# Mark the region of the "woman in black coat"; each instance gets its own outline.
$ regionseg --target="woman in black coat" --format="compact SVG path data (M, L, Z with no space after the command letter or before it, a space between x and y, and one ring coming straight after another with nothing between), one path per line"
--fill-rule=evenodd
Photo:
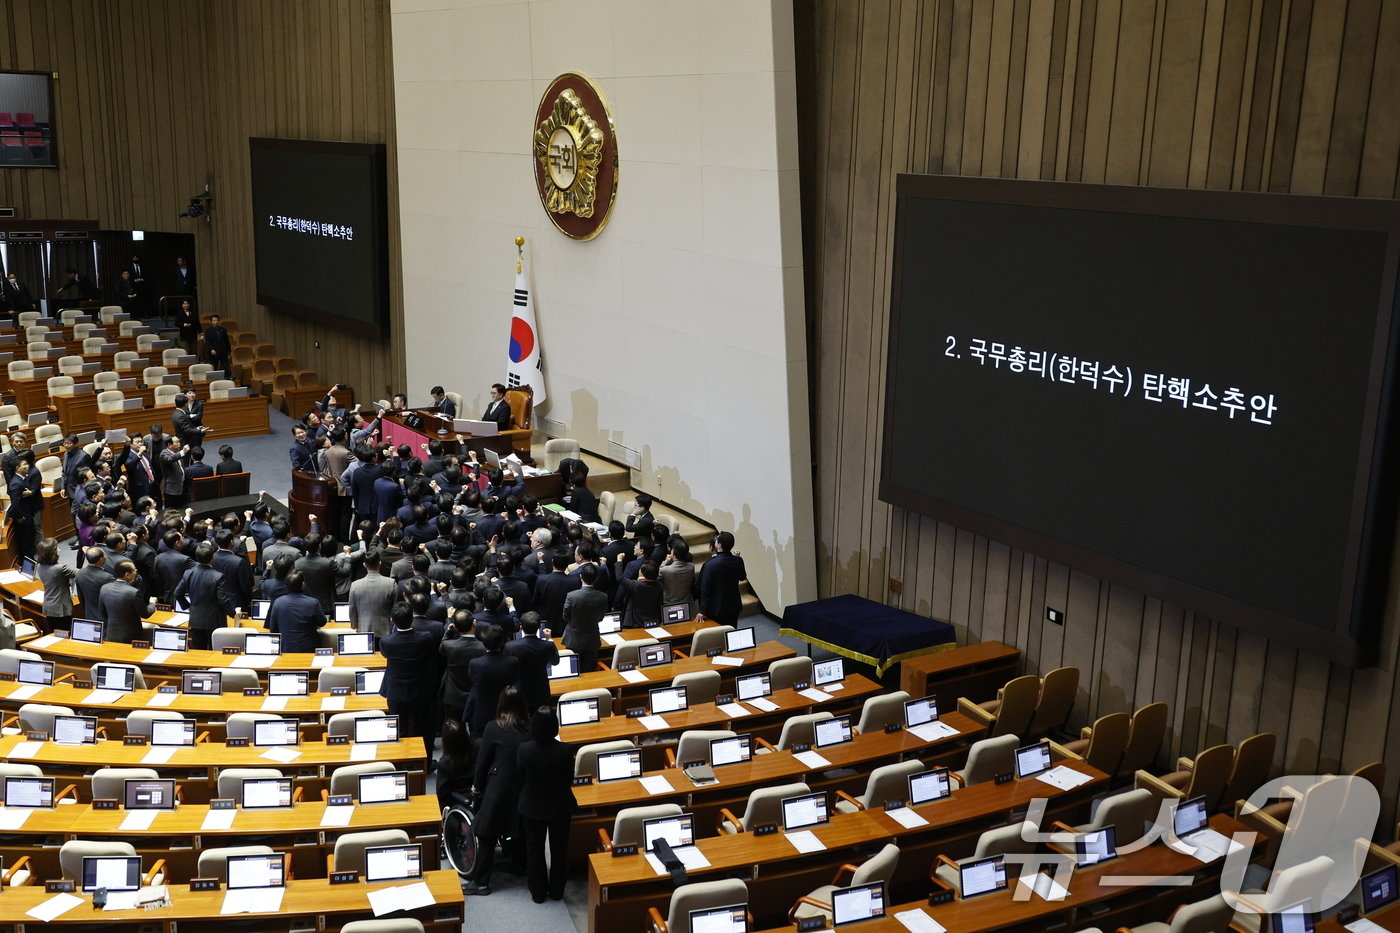
M179 310L175 317L175 323L178 329L179 340L189 354L196 354L198 337L201 331L199 319L189 299L185 299L181 303Z
M531 722L531 738L520 746L517 753L518 775L521 787L518 806L525 842L525 857L528 886L535 903L542 903L546 897L557 901L563 898L567 867L567 854L570 823L576 803L572 788L574 752L572 748L557 740L559 725L555 713L547 706L534 711ZM545 850L547 841L549 849L549 866L546 870Z
M522 696L516 686L510 684L500 692L495 719L485 726L477 752L476 772L471 792L482 796L474 827L477 838L477 859L470 882L463 888L464 894L490 895L489 882L497 840L502 840L503 852L518 860L517 805L520 787L517 771L517 751L529 736L526 730L526 713Z

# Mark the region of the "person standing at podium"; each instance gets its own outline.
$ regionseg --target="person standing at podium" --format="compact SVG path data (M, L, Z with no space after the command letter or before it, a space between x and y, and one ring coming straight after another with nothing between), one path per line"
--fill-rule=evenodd
M315 458L313 449L309 440L307 428L303 425L299 424L293 427L293 442L289 451L292 471L315 472Z

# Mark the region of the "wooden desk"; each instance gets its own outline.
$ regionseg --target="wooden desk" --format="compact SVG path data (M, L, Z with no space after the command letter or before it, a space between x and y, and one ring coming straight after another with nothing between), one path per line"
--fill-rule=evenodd
M89 899L53 920L49 926L67 926L99 923L132 930L185 931L224 930L259 916L274 918L277 926L259 928L286 930L291 921L305 922L307 930L336 931L351 921L372 918L368 896L373 891L408 884L404 881L330 886L326 880L297 878L288 882L279 910L275 913L233 915L221 918L220 913L226 891L192 892L185 886L171 886L171 906L150 910L93 912ZM460 929L464 919L463 902L459 876L453 871L430 871L423 877L437 902L432 906L390 916L416 918L433 929ZM56 895L46 894L41 884L7 889L5 899L0 904L0 924L40 929L40 924L25 913Z
M185 670L244 666L236 663L243 655L227 655L211 650L190 650L186 652L158 652L117 642L105 642L99 645L65 639L50 635L28 640L20 647L37 652L49 659L62 663L77 663L83 670L98 662L135 664L149 675L171 677L178 682L180 672ZM258 666L249 668L257 671L276 670L300 670L315 671L325 667L343 667L384 668L386 661L378 652L372 655L321 656L305 653L287 653L270 657L266 663L260 657Z
M550 682L551 695L555 697L571 691L601 688L608 689L623 697L645 697L648 689L670 682L676 675L697 671L716 670L727 681L731 681L735 675L753 673L760 669L765 670L772 661L795 656L794 652L777 641L760 642L755 648L729 655L743 659L743 664L736 666L715 665L709 657L675 659L672 663L638 670L647 677L645 681L633 683L624 678L621 672L610 670L601 670L571 678L554 680ZM672 639L649 634L644 637L655 637L662 641Z
M894 887L927 878L927 867L937 853L958 857L971 854L977 838L990 824L1005 823L1013 810L1025 808L1035 797L1048 800L1048 812L1086 810L1090 797L1107 785L1108 777L1079 761L1062 761L1064 765L1092 777L1089 782L1067 793L1035 779L999 785L989 782L955 790L951 798L914 808L929 824L909 830L880 809L833 815L830 823L813 831L827 849L801 856L781 833L765 836L748 833L697 838L697 847L711 866L689 872L691 882L744 874L749 877L750 909L757 917L771 920L807 891L829 882L834 866L863 859L851 856L853 850L890 841L900 844L901 856ZM647 907L665 903L671 886L669 876L658 876L642 855L615 858L605 852L589 855L589 931L643 929ZM697 826L697 835L709 828Z
M303 413L313 410L333 386L296 387L284 389L282 393L286 413L295 420L299 420ZM354 404L353 389L348 388L337 393L337 401L343 408L350 409Z
M997 689L1020 674L1020 650L998 642L983 642L917 657L900 663L900 687L914 697L937 694L945 707L953 707L957 698L963 696L977 702L995 698Z
M485 437L478 437L466 434L462 442L457 442L457 432L452 431L452 420L441 420L435 411L425 408L409 410L401 413L385 412L381 419L381 436L396 445L408 444L416 454L421 450L420 446L432 440L441 440L446 453L459 453L469 449L479 451L492 450L504 457L514 451L510 434ZM405 424L403 418L409 414L418 414L424 421L422 428L412 428ZM528 449L521 459L530 463ZM446 428L446 433L438 434L439 428Z
M261 396L251 396L243 399L210 399L205 402L203 422L212 429L205 435L205 447L211 449L227 438L270 433L270 426L267 399ZM117 412L99 412L96 417L99 430L105 431L123 428L132 434L145 433L152 423L159 423L171 432L174 405Z

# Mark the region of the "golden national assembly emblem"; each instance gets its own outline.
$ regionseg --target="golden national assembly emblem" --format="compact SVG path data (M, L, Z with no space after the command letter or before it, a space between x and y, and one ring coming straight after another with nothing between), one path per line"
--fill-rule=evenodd
M618 178L617 146L614 123L600 91L588 78L573 72L558 76L544 92L536 112L533 149L536 184L543 207L555 227L569 237L580 240L594 239L606 226L616 194Z

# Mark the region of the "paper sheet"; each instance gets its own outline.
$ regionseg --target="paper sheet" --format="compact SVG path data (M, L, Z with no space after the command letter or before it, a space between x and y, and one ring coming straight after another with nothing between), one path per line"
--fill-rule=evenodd
M62 892L26 911L26 915L45 923L50 922L80 904L85 903L84 898Z
M0 585L9 585L24 582L28 582L28 578L19 570L5 570L0 572Z
M736 657L732 657L724 655L717 655L711 659L712 664L716 666L740 666L744 663L744 659Z
M45 648L59 643L62 639L54 635L45 635L32 640L23 645L23 649Z
M640 782L642 786L649 794L654 795L670 793L675 790L664 775L654 775L641 778Z
M0 830L17 830L23 826L32 811L28 808L2 808L0 812Z
M1057 766L1037 776L1036 780L1046 783L1061 790L1069 790L1082 784L1090 782L1091 777L1063 766Z
M143 764L163 764L169 762L177 750L177 746L155 746L149 748L141 760Z
M353 805L343 806L326 806L319 826L324 827L341 827L349 825L353 816L355 808Z
M894 913L894 918L912 933L946 933L946 928L933 919L921 909L913 909Z
M320 708L323 711L344 711L346 704L346 696L326 696L321 699Z
M124 831L141 831L149 829L161 811L153 809L128 811L120 825L120 829Z
M231 661L228 666L231 668L252 668L256 669L270 666L274 663L276 656L264 655L245 655L238 656Z
M261 711L280 711L285 710L288 699L286 696L268 696L263 698L263 701L260 707Z
M668 630L661 626L654 626L646 629L648 636L658 638L669 638L673 636Z
M935 741L958 734L956 729L941 721L933 722L910 728L908 731L925 742Z
M1231 838L1211 829L1203 829L1190 835L1181 841L1192 848L1192 856L1202 863L1209 863L1225 855L1241 849L1245 847Z
M144 664L155 665L162 664L170 658L174 652L166 650L151 650L144 658L141 663Z
M618 633L603 633L600 637L602 643L609 646L615 647L624 643L626 639Z
M1018 885L1031 890L1042 899L1048 901L1059 901L1068 896L1069 891L1056 882L1051 876L1042 872L1038 872L1032 876L1029 883L1024 875L1018 878ZM1018 892L1019 897L1029 896L1021 892Z
M827 848L811 831L804 830L785 834L785 838L800 853L809 853L823 851Z
M1387 933L1385 928L1371 920L1364 918L1360 918L1353 922L1345 925L1345 928L1352 933Z
M42 748L44 743L35 741L25 741L16 744L10 752L7 757L12 759L17 758L28 758L36 756Z
M234 809L222 810L211 810L207 812L201 826L201 831L227 830L232 828L233 823L238 811Z
M377 743L352 743L349 753L348 761L372 761L377 759L378 751L378 747Z
M300 757L302 753L299 749L282 746L274 746L262 752L260 757L265 758L283 763L288 763Z
M771 712L779 708L778 704L766 698L760 697L742 701L761 711L767 712Z
M377 917L400 910L409 911L434 904L435 900L426 882L417 882L412 884L391 887L369 892L367 897L373 913Z
M94 689L88 693L81 702L82 705L110 705L116 703L125 695L122 691L107 689Z
M717 708L730 718L736 718L744 716L749 713L743 706L736 702L721 705Z
M282 886L273 888L246 888L227 890L220 909L220 915L274 912L279 911L285 890Z
M42 605L44 598L44 592L42 589L38 589L31 592L22 597L23 600L30 601Z
M34 696L44 689L42 686L31 684L24 684L18 686L8 694L7 698L13 700L21 700L30 698Z
M822 689L829 693L836 693L842 691L845 686L844 682L835 682L823 685Z
M139 905L139 899L142 892L138 891L123 891L113 892L109 891L106 903L103 908L104 911L131 910L136 909Z
M332 667L336 658L332 655L314 655L311 667L314 669L322 669Z
M645 728L652 731L669 728L669 726L664 717L657 715L641 716L636 721Z
M179 695L178 693L161 693L157 692L146 701L146 707L164 707L172 705Z
M673 852L682 863L686 870L693 871L709 867L712 863L694 846L683 846L681 847L673 847ZM648 863L658 876L670 874L658 857L651 853L647 853L645 857Z
M161 624L166 627L187 627L189 622L189 617L188 613L180 612L174 612L169 619Z
M804 690L798 691L799 695L817 702L824 703L834 698L828 692L814 688L809 688Z
M929 821L911 808L906 807L891 811L885 811L886 815L905 828L915 828L927 825Z
M624 671L620 672L620 676L629 683L642 683L647 681L647 676L640 670L633 669L633 670Z
M821 768L830 766L831 762L815 751L807 751L793 755L795 759L807 767L812 768Z

